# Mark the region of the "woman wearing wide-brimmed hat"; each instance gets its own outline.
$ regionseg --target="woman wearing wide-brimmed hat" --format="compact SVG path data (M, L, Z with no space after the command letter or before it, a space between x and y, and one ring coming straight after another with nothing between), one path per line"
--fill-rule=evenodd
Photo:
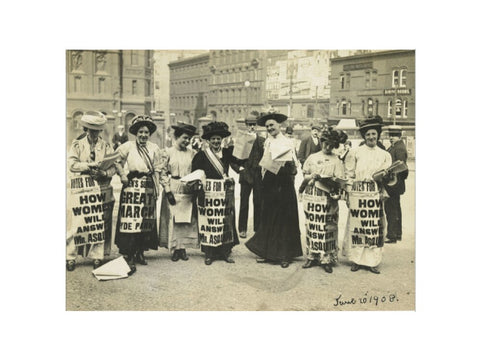
M294 185L294 179L297 172L295 163L296 158L290 142L280 131L280 124L286 120L288 116L275 112L270 112L257 119L257 125L265 126L268 133L263 156L260 162L262 178L262 203L259 227L254 236L248 240L245 244L248 249L259 257L258 262L277 262L284 268L288 267L291 260L302 255L302 250L299 225L297 197ZM279 153L283 153L280 160L276 160Z
M196 152L188 147L191 139L196 133L196 127L189 124L180 123L172 126L173 132L173 146L165 149L161 151L162 167L160 182L164 189L162 199L160 221L160 245L169 249L172 261L184 260L188 260L188 256L186 252L186 248L198 248L198 235L196 209L193 205L193 195L190 187L186 184L181 182L180 179L191 172L192 160Z
M133 118L128 131L135 136L135 140L126 142L118 147L119 159L118 174L120 175L123 186L121 191L115 242L120 252L126 259L132 270L136 270L135 263L148 265L143 252L150 249L157 250L159 243L158 239L156 206L159 188L159 175L162 168L160 149L157 145L149 141L150 136L156 131L156 126L150 117L141 115ZM125 172L124 165L128 165L128 173Z
M112 227L112 215L114 200L113 189L110 183L112 176L117 172L113 163L105 168L99 167L99 163L108 155L114 152L111 146L99 136L107 121L103 113L95 111L86 111L78 122L83 127L84 133L74 140L68 155L69 183L67 229L67 270L71 271L75 269L77 255L88 256L94 260L94 268L99 267L105 255L110 255ZM99 200L90 204L88 198Z
M360 133L366 143L348 152L345 161L345 169L347 177L352 180L352 185L347 188L348 193L347 204L349 208L349 213L343 246L344 252L352 263L351 270L356 272L362 266L377 274L381 273L377 267L382 259L384 239L385 221L383 202L386 194L383 185L383 180L387 174L385 170L393 163L390 154L377 145L382 130L383 120L379 115L365 120L360 126Z
M234 180L228 176L229 165L238 173L239 161L233 157L233 147L222 148L222 139L231 135L227 123L214 121L204 126L202 136L207 142L206 146L193 157L192 164L192 171L201 170L205 173L206 179L203 184L203 192L197 199L199 230L199 238L202 250L205 254L205 264L210 265L214 259L222 259L229 263L235 262L231 256L232 247L240 243L235 225Z
M344 166L341 160L333 153L333 149L338 149L341 142L346 142L346 134L330 127L320 132L320 138L322 150L309 156L303 165L304 181L308 183L304 191L303 204L306 216L305 220L306 230L306 253L307 261L302 268L309 268L316 264L323 266L327 274L332 272L332 265L336 263L338 259L338 221L339 209L337 196L332 194L331 184L335 184L333 178L344 179ZM327 179L334 182L325 183Z

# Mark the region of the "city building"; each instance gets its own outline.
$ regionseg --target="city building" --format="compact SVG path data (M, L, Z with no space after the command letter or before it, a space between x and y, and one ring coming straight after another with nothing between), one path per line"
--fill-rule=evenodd
M67 50L66 55L66 91L67 149L76 137L84 131L78 122L85 111L93 110L103 112L109 121L101 136L107 141L111 141L117 125L123 124L127 130L133 117L142 114L150 115L153 105L152 79L153 75L152 68L153 52L149 50ZM163 146L164 122L160 118L153 116L159 130L152 136L151 140Z
M170 102L169 107L170 123L173 124L180 122L192 124L198 128L199 124L198 119L207 115L209 84L209 80L211 76L209 65L210 54L206 52L200 55L173 61L168 64L170 72Z
M268 57L284 51L266 50L210 50L210 71L211 73L208 96L208 115L212 118L226 122L234 134L238 127L243 127L244 118L254 111L261 112L268 106L265 93L265 85L267 62Z
M154 50L154 96L155 100L154 105L155 114L165 118L166 127L170 126L170 117L172 113L172 120L175 121L175 113L170 111L170 72L169 63L177 60L184 59L206 53L209 50Z
M329 122L335 124L341 119L349 119L362 120L370 116L380 115L387 125L399 125L403 127L406 135L414 135L415 123L415 50L391 50L331 59L331 81Z

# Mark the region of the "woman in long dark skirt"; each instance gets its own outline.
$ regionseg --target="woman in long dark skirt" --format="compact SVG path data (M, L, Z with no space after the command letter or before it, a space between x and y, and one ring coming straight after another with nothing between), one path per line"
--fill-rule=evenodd
M246 242L247 248L262 259L261 261L279 262L283 268L288 267L290 262L294 257L303 256L300 235L297 198L294 183L296 169L294 155L292 150L281 157L284 161L274 160L278 149L291 148L287 138L280 132L280 123L287 119L286 115L275 113L268 113L258 119L258 125L266 126L269 136L265 143L265 152L261 162L262 170L262 206L260 226L254 236Z

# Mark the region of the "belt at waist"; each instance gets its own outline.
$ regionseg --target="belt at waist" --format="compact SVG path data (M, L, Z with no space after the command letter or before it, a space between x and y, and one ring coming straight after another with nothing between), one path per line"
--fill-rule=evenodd
M180 180L182 178L179 176L171 176L171 178L176 180Z
M145 176L149 176L151 174L149 173L134 171L132 171L128 173L127 177L128 179L137 178L141 178Z

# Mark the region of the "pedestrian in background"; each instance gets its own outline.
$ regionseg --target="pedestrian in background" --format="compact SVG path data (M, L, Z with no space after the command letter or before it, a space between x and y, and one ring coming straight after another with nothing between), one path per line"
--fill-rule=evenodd
M115 150L122 144L128 141L128 135L125 133L123 125L118 125L117 127L117 131L114 135L112 141L113 145L113 149Z
M159 188L159 174L163 167L159 146L149 141L151 135L155 132L157 127L150 117L140 115L133 118L128 132L135 136L135 140L127 142L119 146L117 150L120 157L117 168L117 172L123 185L120 195L120 201L115 242L119 249L120 254L124 255L133 272L137 269L134 263L148 265L143 252L150 249L157 250L159 243L157 228L157 219L156 206ZM128 168L128 173L125 172L125 164Z
M358 271L361 266L365 266L372 272L376 274L380 273L377 267L382 260L385 224L385 217L383 211L384 190L382 185L386 170L392 163L390 154L377 146L382 129L383 119L379 116L365 120L360 126L360 133L366 143L349 151L345 161L345 169L347 177L352 180L352 184L348 191L347 204L349 211L344 241L344 253L352 263L351 271ZM365 225L354 224L352 208L359 213L364 210L367 215L366 204L372 204L376 206L368 209L379 215L376 219L364 217ZM360 209L356 208L357 204L363 205ZM361 241L357 240L361 234Z
M309 137L301 141L298 153L298 159L302 166L308 157L312 154L317 152L321 150L321 144L317 134L323 129L319 126L313 125L311 129L311 133Z
M74 240L74 234L77 229L67 229L70 235L67 238L67 270L72 271L75 269L76 259L77 255L92 258L94 268L99 267L105 255L110 255L112 227L112 214L114 202L113 189L110 184L112 176L117 172L114 163L105 170L99 168L98 165L107 155L113 153L113 151L109 144L100 137L100 134L103 130L107 121L105 115L100 112L94 111L87 111L78 122L83 126L84 133L75 140L73 142L68 155L68 168L70 172L70 179L76 177L81 179L81 184L94 183L99 189L98 195L102 201L104 241L94 244L87 244L76 246ZM69 213L69 220L73 214ZM68 212L72 211L69 205ZM69 199L73 195L69 193Z
M259 163L263 156L265 139L256 133L257 116L250 116L245 119L245 123L247 127L248 132L255 135L255 140L251 151L248 158L245 160L240 162L241 166L239 168L239 182L241 187L240 200L239 222L238 224L239 236L242 238L246 238L250 197L253 189L253 224L254 231L257 231L260 223L261 201L261 170Z
M395 243L402 240L402 214L400 196L405 193L405 181L408 176L408 169L397 174L384 185L389 196L385 201L385 211L387 222L387 238L386 243ZM406 164L408 156L406 147L401 137L402 129L398 126L390 126L388 130L391 145L388 151L392 158L392 163L400 160Z
M261 126L265 126L268 133L268 137L265 142L264 154L261 162L262 166L262 193L261 220L258 230L253 237L248 240L245 245L252 252L261 258L258 262L279 262L282 268L288 267L291 260L302 255L298 213L298 206L294 182L296 171L294 156L289 140L280 132L280 124L286 120L288 116L274 112L270 112L260 117L256 123ZM273 163L272 148L291 148L286 156L290 159L275 166L281 165L277 171L268 164ZM270 166L270 171L264 166Z
M214 180L221 180L221 189L224 189L225 197L219 200L226 203L222 209L228 209L229 213L224 216L222 225L223 233L218 235L220 240L205 237L201 237L201 251L205 253L205 265L211 265L214 259L222 259L229 263L234 263L231 253L234 246L239 244L238 236L235 225L234 186L234 180L227 174L230 166L237 172L239 171L238 160L233 157L233 147L222 147L222 140L230 136L231 134L226 123L214 121L203 127L202 139L208 141L204 148L195 155L192 161L192 171L201 170L205 173L206 179L210 183L219 184ZM216 191L204 187L202 191L203 195L197 196L197 206L203 209L215 211L214 207L205 203L205 198L209 198L209 192L214 196ZM199 214L199 224L201 220L200 216L207 216Z
M161 210L160 215L160 245L167 248L171 255L171 260L175 262L181 259L185 261L188 260L186 248L198 248L198 227L196 212L193 205L193 195L188 185L181 182L180 179L191 172L191 167L193 158L196 152L188 147L191 139L196 133L196 127L188 124L178 123L178 125L172 125L173 131L173 141L174 145L161 151L162 165L160 178L160 182L164 189L162 196ZM185 213L177 213L182 210ZM173 195L174 201L171 200Z
M305 222L307 233L307 239L306 254L307 260L302 268L309 268L317 264L324 267L326 273L333 273L332 265L338 261L338 221L339 207L337 198L332 198L331 189L325 186L320 180L327 178L339 178L343 179L345 177L343 164L339 158L331 152L340 146L340 141L345 141L342 132L329 128L322 131L320 135L322 147L322 151L310 155L305 162L303 167L304 177L304 181L309 181L309 185L305 188L305 194L309 194L309 202L304 197L304 207L309 203L321 204L323 205L316 208L322 209L314 213L325 218L323 229L319 230L312 230L313 233L320 233L325 236L317 238L309 237L310 224L315 229L318 223L314 221L311 222L307 216ZM305 209L306 212L314 212L310 209Z

